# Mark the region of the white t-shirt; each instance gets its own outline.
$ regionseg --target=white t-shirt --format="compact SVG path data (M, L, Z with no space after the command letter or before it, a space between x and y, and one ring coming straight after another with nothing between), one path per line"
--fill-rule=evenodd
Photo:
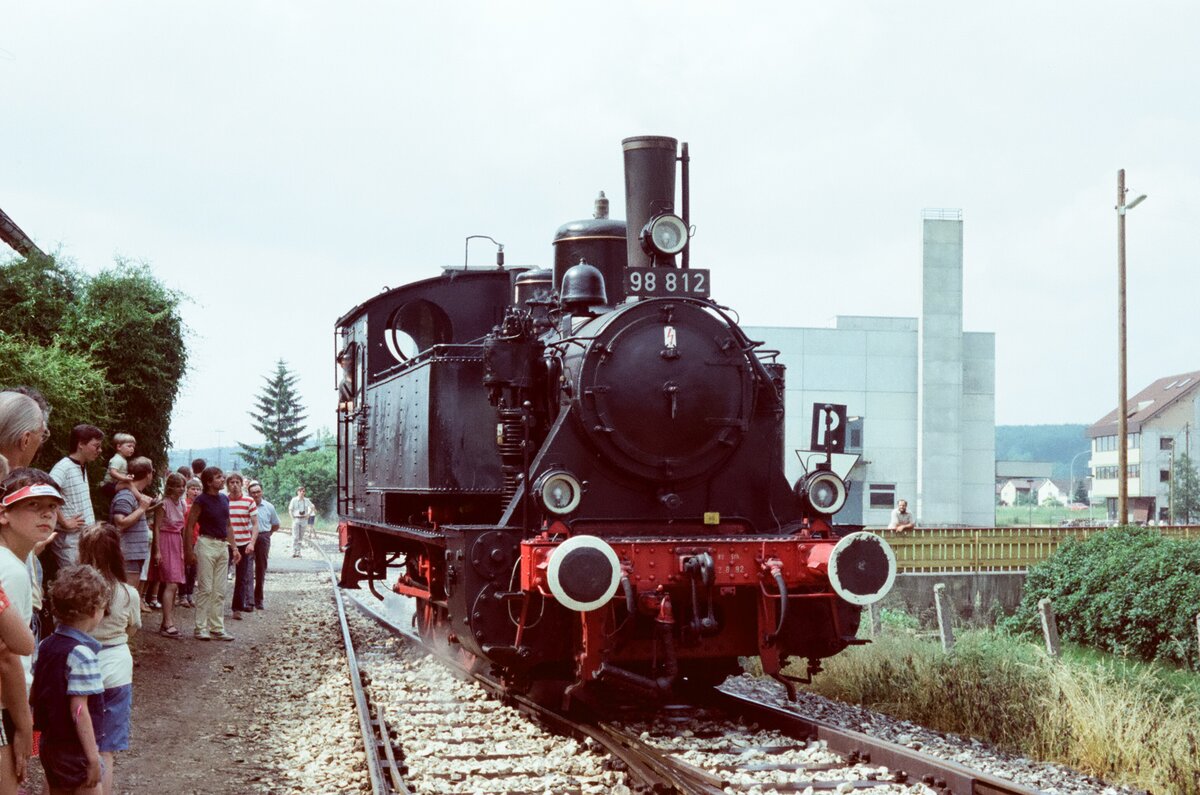
M125 583L118 583L109 606L109 612L90 634L102 645L98 658L105 688L116 687L132 683L133 661L128 645L128 629L139 629L142 624L139 595L136 589Z
M9 600L11 608L16 608L26 626L31 622L33 613L32 583L31 574L26 562L19 559L8 547L0 545L0 584ZM20 659L25 670L27 689L31 687L33 678L32 671L33 660L31 655L21 655Z

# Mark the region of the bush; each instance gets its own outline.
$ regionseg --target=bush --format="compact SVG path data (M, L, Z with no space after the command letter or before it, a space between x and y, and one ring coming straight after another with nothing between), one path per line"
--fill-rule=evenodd
M1200 542L1168 538L1151 528L1119 527L1099 532L1082 541L1067 541L1051 558L1029 569L1020 608L1002 625L1011 630L1031 634L1040 632L1037 603L1048 597L1058 618L1058 629L1062 639L1137 659L1197 667L1200 661L1195 642L1195 616L1200 604Z

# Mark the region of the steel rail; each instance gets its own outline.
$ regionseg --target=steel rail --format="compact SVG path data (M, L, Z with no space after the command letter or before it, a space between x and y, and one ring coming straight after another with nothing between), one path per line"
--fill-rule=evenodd
M708 697L715 706L732 713L745 715L758 723L797 738L812 737L824 741L830 749L848 758L885 766L894 773L903 772L908 781L921 781L944 795L1039 795L1040 791L976 771L954 762L930 756L901 745L878 739L860 732L840 728L796 714L788 710L715 689Z
M334 600L338 613L341 631L347 657L347 662L363 743L373 795L411 795L411 791L404 785L399 769L390 749L390 736L382 714L373 724L370 712L370 704L363 689L361 675L341 591L333 565L326 551L313 540L312 545L322 557L328 569L333 588ZM381 744L385 750L388 762L386 775L379 751Z

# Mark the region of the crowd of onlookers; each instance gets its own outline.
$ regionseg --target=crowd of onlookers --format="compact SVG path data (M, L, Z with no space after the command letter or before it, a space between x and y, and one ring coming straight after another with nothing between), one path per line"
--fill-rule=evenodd
M197 460L160 478L149 458L137 456L136 438L123 432L112 435L113 452L94 503L86 467L104 453L105 433L93 425L81 424L71 429L67 454L47 472L30 467L49 432L50 407L35 389L19 388L0 392L0 715L0 795L16 795L39 732L39 754L50 793L112 794L114 753L129 749L132 696L133 660L128 641L142 626L144 616L160 611L159 633L166 638L182 638L175 608L194 608L194 639L234 641L224 624L228 582L233 581L232 619L265 609L263 589L272 535L280 529L280 517L258 483ZM293 556L299 556L304 533L317 513L301 487L288 506L293 528Z

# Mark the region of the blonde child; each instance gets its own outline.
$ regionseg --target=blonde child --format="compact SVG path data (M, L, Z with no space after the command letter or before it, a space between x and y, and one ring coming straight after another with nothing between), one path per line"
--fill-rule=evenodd
M98 656L103 679L105 704L102 722L102 735L99 747L105 766L103 789L104 795L111 795L113 787L114 753L129 749L133 663L127 640L142 626L138 591L125 581L125 562L121 550L121 533L110 523L97 523L85 529L80 538L80 561L95 567L111 587L112 594L105 617L92 634L103 645Z
M54 633L40 644L33 682L34 726L42 732L39 753L50 795L97 795L102 778L102 764L97 739L102 730L102 718L105 706L103 680L97 655L101 644L90 634L104 617L113 590L101 574L91 566L77 565L60 570L51 587L50 594L58 624Z

